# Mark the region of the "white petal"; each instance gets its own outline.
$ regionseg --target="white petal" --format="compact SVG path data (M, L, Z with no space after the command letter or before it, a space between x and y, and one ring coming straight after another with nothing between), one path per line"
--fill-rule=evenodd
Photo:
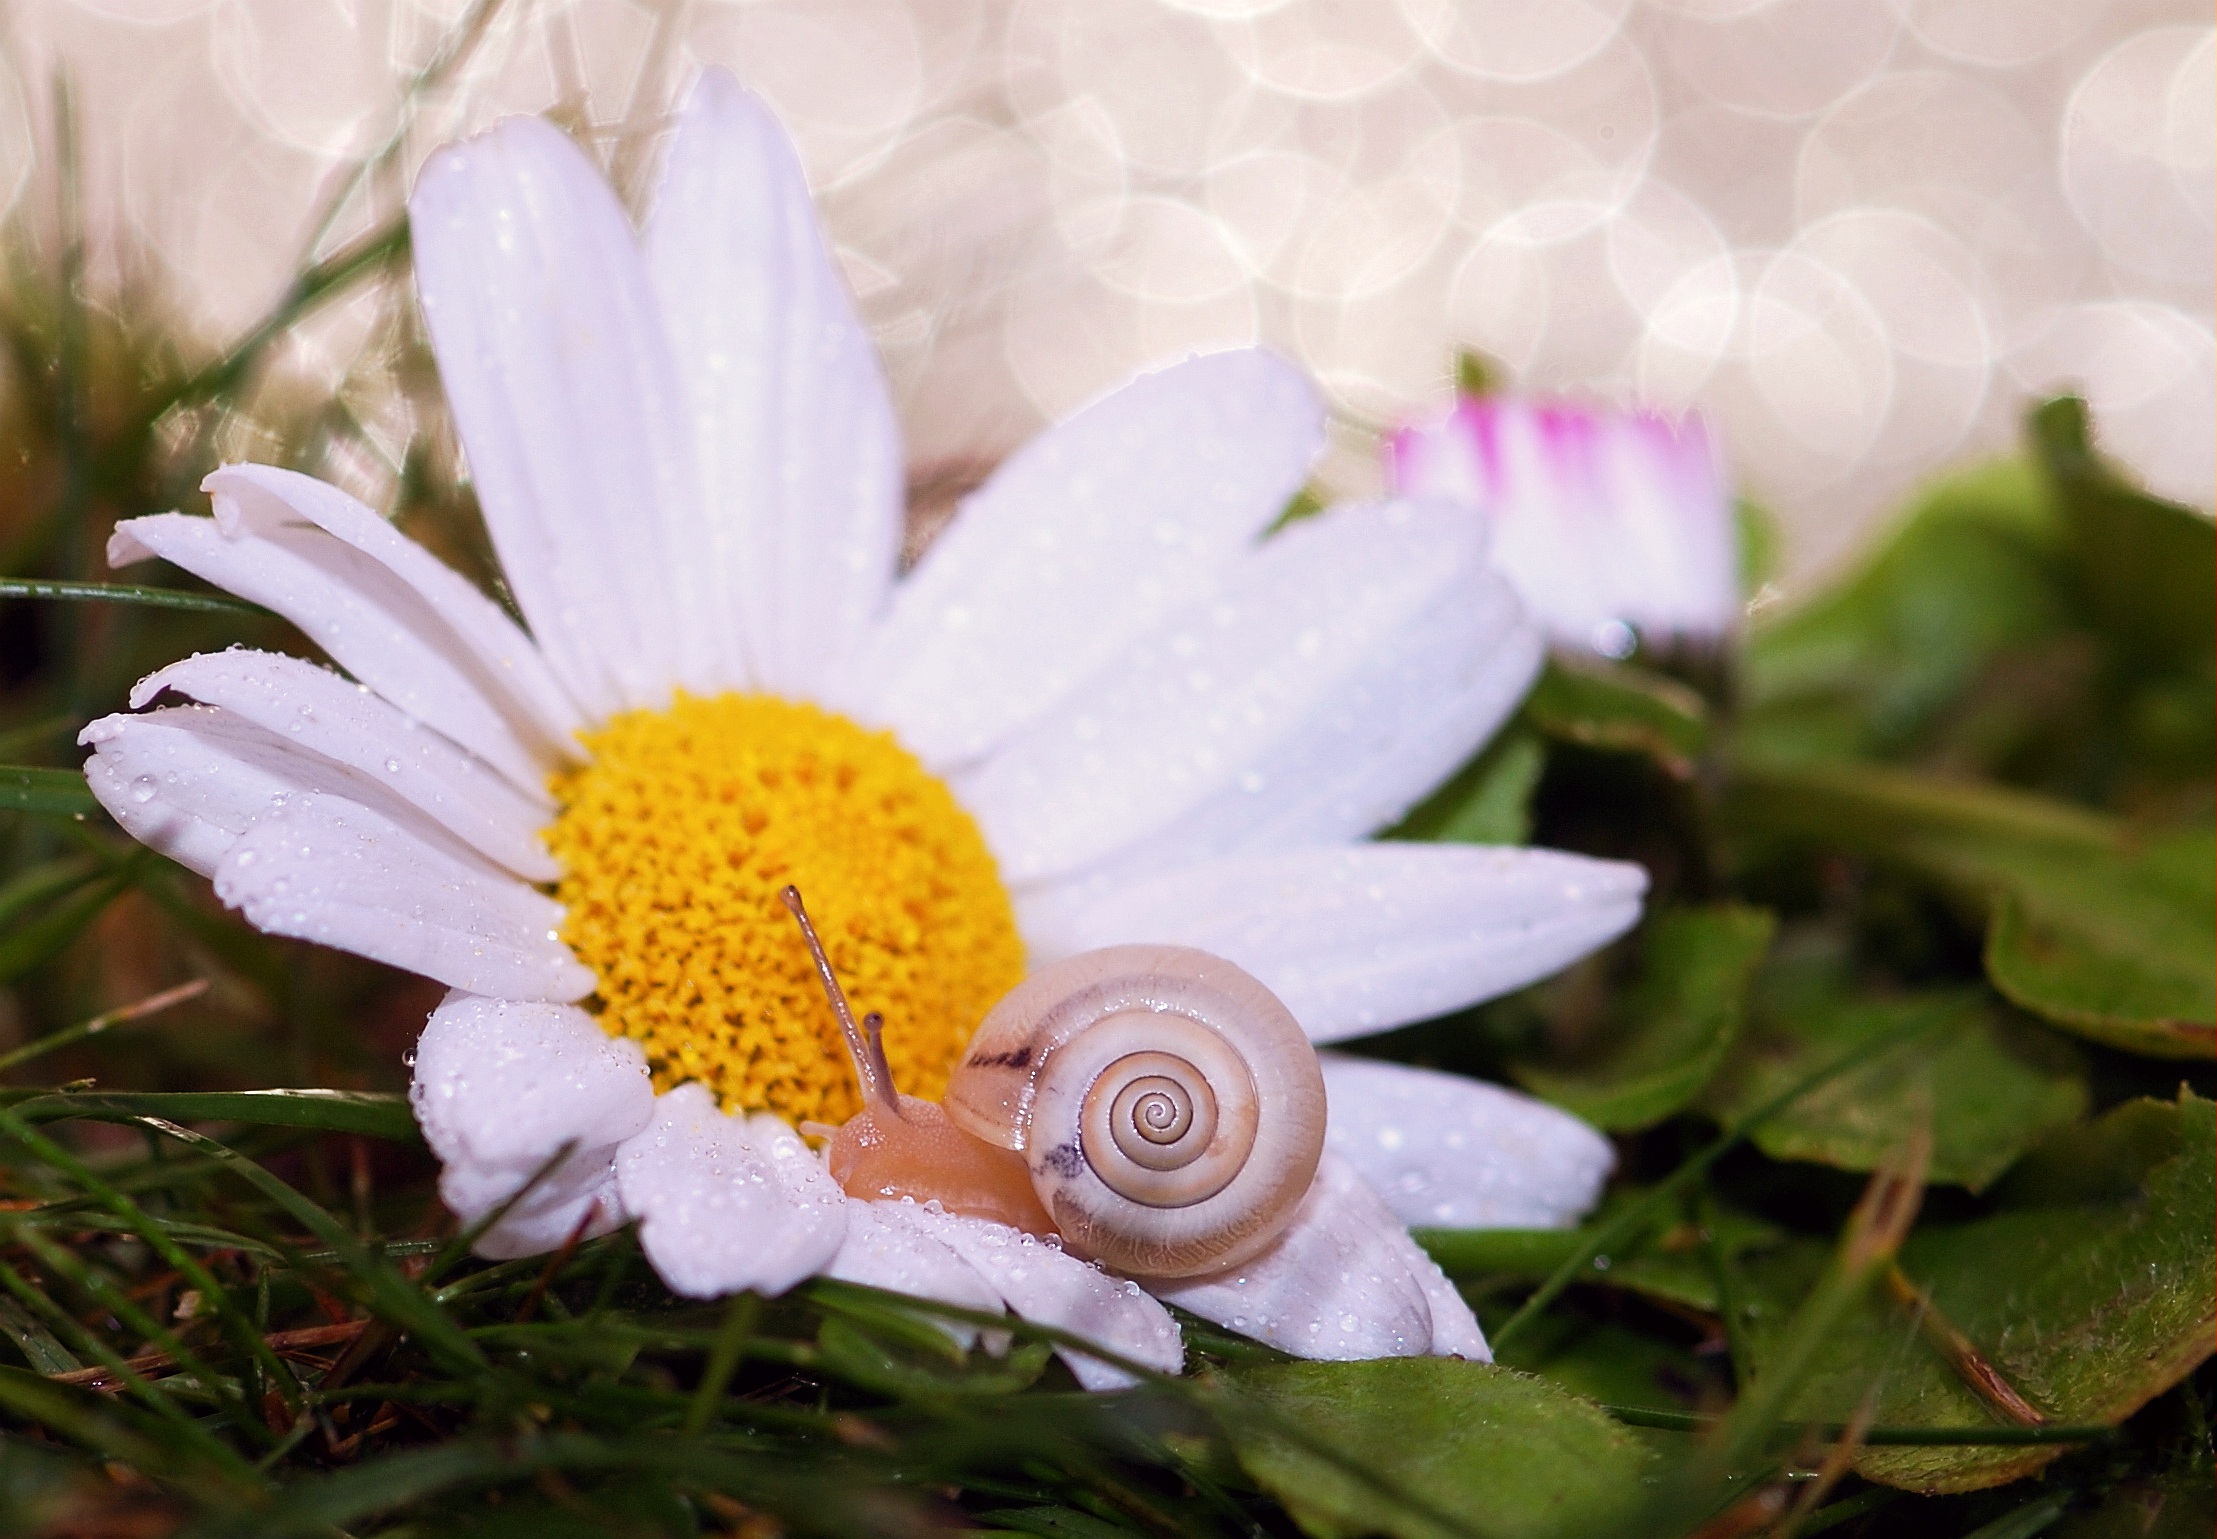
M690 547L700 525L698 475L688 413L643 259L621 206L583 153L550 124L520 116L432 157L409 200L415 268L425 319L491 536L516 599L556 671L587 711L603 717L620 708L666 704L673 682L708 691L737 682L715 676L705 638L709 602L700 552Z
M483 681L440 616L392 570L317 528L298 524L230 535L214 520L163 513L119 523L109 545L108 560L116 567L157 555L226 590L277 611L341 666L408 714L428 724L495 767L525 794L543 795L543 779L560 758L551 744L520 732L481 687Z
M1493 1355L1471 1306L1434 1260L1411 1240L1410 1268L1424 1292L1434 1325L1429 1355L1460 1357L1471 1361L1492 1362Z
M362 773L490 859L532 882L553 881L561 871L537 835L548 816L543 805L525 798L489 767L370 691L314 664L279 654L237 649L187 658L139 681L129 699L138 710L166 690L223 708L262 727L306 753L321 755Z
M576 1141L581 1152L612 1149L648 1125L655 1100L645 1056L636 1042L608 1034L587 1012L573 1005L491 998L453 991L433 1013L417 1043L410 1098L425 1137L442 1160L529 1175L565 1143Z
M1007 879L1021 883L1082 868L1241 790L1243 778L1308 736L1311 722L1334 709L1447 589L1473 581L1482 552L1482 534L1467 513L1449 506L1399 503L1345 509L1296 525L1246 558L1219 596L1187 609L1124 653L1110 668L953 782L978 819Z
M1003 1309L999 1293L946 1241L910 1219L908 1215L924 1211L911 1202L855 1202L848 1207L848 1231L837 1255L825 1270L825 1275L976 1311L996 1314ZM977 1326L928 1316L933 1323L965 1347L978 1337Z
M1322 1360L1349 1360L1430 1354L1436 1333L1424 1278L1411 1263L1411 1253L1431 1267L1394 1216L1349 1166L1327 1153L1311 1189L1285 1233L1265 1252L1242 1266L1208 1277L1152 1285L1159 1298L1299 1357Z
M935 540L857 661L842 698L863 717L888 724L929 764L946 769L974 759L1064 696L1169 615L1214 591L1224 568L1285 508L1322 444L1322 407L1299 372L1267 351L1248 350L1195 357L1130 382L1040 435L1003 465Z
M269 934L314 940L479 993L542 1000L574 1000L592 991L592 976L560 941L561 905L495 868L361 772L295 748L276 734L212 705L184 705L139 716L105 716L79 735L96 749L84 772L87 784L133 836L215 880L215 895Z
M1126 1359L1171 1375L1182 1371L1183 1339L1167 1311L1136 1284L1110 1275L1063 1252L1059 1247L990 1220L914 1207L903 1219L946 1242L993 1287L1010 1309L1025 1320L1071 1332ZM1130 1374L1079 1351L1057 1348L1082 1386L1090 1390L1120 1389L1135 1382Z
M1496 559L1559 643L1616 654L1627 622L1655 636L1675 632L1709 639L1731 631L1740 618L1733 506L1703 423L1567 403L1467 397L1445 419L1396 434L1389 458L1396 487L1404 494L1446 495L1473 506L1497 530Z
M217 896L262 930L336 947L430 977L467 992L512 999L566 1001L591 993L595 979L559 939L561 905L457 848L444 848L386 813L340 797L311 791L292 796L259 818L226 852L213 874Z
M239 464L220 468L203 480L218 525L230 536L267 535L288 525L311 524L386 568L443 622L455 644L452 655L520 736L548 763L577 757L575 737L584 720L531 639L485 594L366 506L326 482L272 466ZM527 790L544 794L536 780Z
M842 1248L850 1205L810 1153L773 1116L744 1119L721 1114L706 1088L696 1083L680 1086L657 1099L653 1123L624 1144L616 1158L623 1203L639 1218L640 1245L660 1276L676 1293L703 1298L750 1290L772 1297L822 1269Z
M611 1232L627 1221L615 1175L613 1151L604 1149L592 1155L572 1154L479 1234L471 1247L478 1255L497 1260L541 1254L561 1247L573 1234L583 1239ZM509 1201L533 1172L517 1175L458 1163L444 1168L437 1187L442 1201L467 1229Z
M698 445L705 499L702 523L685 534L709 588L715 645L734 669L745 659L756 689L807 698L882 608L898 555L904 501L898 426L875 352L825 244L797 157L784 131L764 106L725 72L711 69L700 77L681 117L646 234L647 258Z
M1328 1053L1320 1055L1328 1092L1327 1146L1361 1173L1404 1223L1423 1227L1550 1228L1570 1225L1591 1208L1616 1159L1610 1142L1578 1118L1537 1099L1468 1077Z
M491 1257L527 1255L562 1244L594 1202L600 1206L587 1233L607 1232L626 1219L614 1182L613 1159L617 1145L643 1128L652 1116L654 1098L645 1057L635 1042L612 1037L576 1006L485 998L455 991L434 1011L417 1044L409 1097L420 1127L442 1164L441 1197L470 1226L507 1200L567 1143L576 1146L567 1158L478 1239L477 1250Z
M212 707L181 707L139 715L117 714L96 720L83 728L78 741L96 750L83 766L89 789L131 836L204 876L212 876L225 853L252 824L289 796L310 789L336 790L352 773L315 756L293 753L287 744L234 714Z
M1470 757L1516 705L1538 672L1544 653L1540 635L1524 618L1514 594L1501 579L1473 568L1369 658L1269 753L1183 816L1088 872L1091 885L1116 884L1224 855L1334 844L1362 837L1396 821Z
M1223 859L1094 895L1078 884L1019 895L1019 916L1026 939L1042 959L1125 942L1176 943L1214 952L1247 969L1277 993L1317 1042L1333 1041L1443 1014L1534 982L1621 933L1636 922L1647 878L1639 866L1543 850L1413 843L1372 843Z
M424 841L458 855L466 852L443 828L366 773L299 747L291 738L218 706L189 706L100 718L81 730L79 742L96 750L84 769L95 795L133 836L204 875L212 875L223 856L246 830L303 792L331 793L376 809Z

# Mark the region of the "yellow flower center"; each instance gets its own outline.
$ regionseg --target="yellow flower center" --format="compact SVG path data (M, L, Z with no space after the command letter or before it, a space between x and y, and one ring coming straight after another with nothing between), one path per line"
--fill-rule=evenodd
M792 1120L843 1121L859 1108L844 1043L795 923L778 898L787 883L799 886L857 1014L882 1012L886 1053L902 1092L936 1098L982 1015L1022 977L1024 957L1010 899L976 825L945 786L892 738L810 706L758 695L680 696L670 709L624 712L584 738L590 762L550 782L560 810L545 839L567 870L556 891L567 908L563 937L598 979L596 1003L604 1027L643 1044L659 1090L698 1080L729 1110L772 1110Z

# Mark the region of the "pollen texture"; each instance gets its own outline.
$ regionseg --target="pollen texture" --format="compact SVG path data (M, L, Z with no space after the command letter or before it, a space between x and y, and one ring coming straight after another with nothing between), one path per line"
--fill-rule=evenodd
M945 786L892 738L811 706L758 695L680 696L670 709L626 712L584 738L590 763L551 782L560 810L545 838L567 870L556 891L567 910L563 936L599 981L594 1003L607 1030L642 1043L660 1089L698 1080L729 1110L769 1109L793 1120L843 1121L859 1108L846 1050L797 926L778 898L787 883L798 885L856 1014L882 1012L887 1056L902 1092L935 1098L982 1015L1023 976L1023 952L1010 900L978 828Z

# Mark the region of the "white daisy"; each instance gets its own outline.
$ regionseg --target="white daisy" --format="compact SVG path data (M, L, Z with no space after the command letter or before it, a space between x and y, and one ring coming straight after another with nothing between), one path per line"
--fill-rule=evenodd
M1112 942L1176 942L1221 954L1268 983L1321 1043L1443 1013L1544 976L1632 923L1645 883L1637 868L1546 851L1365 843L1477 748L1529 685L1541 647L1466 516L1413 502L1338 509L1264 539L1321 445L1321 408L1301 378L1261 351L1195 357L1118 389L1009 459L905 578L897 575L902 463L888 390L818 230L795 155L769 113L725 75L707 74L686 106L642 240L585 156L546 123L516 118L428 163L411 204L418 289L480 502L527 633L458 576L338 489L269 466L228 466L207 479L214 519L162 514L118 526L111 562L161 557L289 618L344 671L248 650L189 658L141 681L126 713L90 725L87 780L125 829L201 873L257 927L370 956L451 986L418 1044L412 1097L454 1212L476 1223L570 1150L477 1244L510 1257L636 1220L645 1254L679 1293L775 1292L819 1272L1042 1320L1174 1372L1179 1332L1150 1294L1034 1238L970 1216L846 1198L792 1127L856 1109L840 1035L777 891L802 886L857 1007L884 1013L888 1057L904 1092L934 1096L982 1013L1033 964ZM1333 1060L1326 1166L1286 1238L1235 1274L1161 1287L1163 1296L1299 1353L1485 1352L1473 1319L1403 1224L1562 1224L1592 1201L1609 1148L1576 1120L1500 1089L1407 1068ZM1086 1383L1120 1382L1106 1364L1075 1357Z
M1652 412L1492 397L1465 397L1443 418L1396 433L1387 453L1390 477L1401 496L1450 498L1476 506L1491 528L1494 564L1511 581L1554 643L1615 658L1629 656L1640 636L1664 645L1677 638L1710 644L1730 634L1739 622L1738 547L1733 504L1706 426L1697 415L1674 421Z

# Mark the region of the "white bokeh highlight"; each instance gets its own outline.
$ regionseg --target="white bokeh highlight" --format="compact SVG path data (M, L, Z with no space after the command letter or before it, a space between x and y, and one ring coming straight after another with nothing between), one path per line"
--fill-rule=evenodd
M593 0L503 11L449 87L417 103L396 162L319 229L317 209L337 170L395 133L400 94L466 8L456 0L54 0L15 17L0 77L0 200L30 197L49 82L65 64L78 102L99 262L156 261L213 340L238 334L279 294L304 252L327 253L394 207L425 153L504 114L557 108L595 126L594 146L634 195L652 178L659 117L699 61L726 64L757 88L796 136L868 329L887 361L913 461L956 470L989 463L1123 376L1194 349L1267 342L1322 381L1340 426L1326 476L1342 496L1376 489L1364 433L1439 402L1455 345L1485 350L1529 388L1706 411L1744 487L1783 516L1793 575L1835 561L1921 474L2011 444L2026 395L2069 386L2088 393L2107 443L2157 491L2206 505L2217 479L2211 336L2217 241L2217 54L2206 8L2175 0L1487 0L950 0L921 12L892 0ZM287 346L287 365L372 402L385 378L395 301L390 295L337 307ZM368 454L354 488L376 503L379 455Z

